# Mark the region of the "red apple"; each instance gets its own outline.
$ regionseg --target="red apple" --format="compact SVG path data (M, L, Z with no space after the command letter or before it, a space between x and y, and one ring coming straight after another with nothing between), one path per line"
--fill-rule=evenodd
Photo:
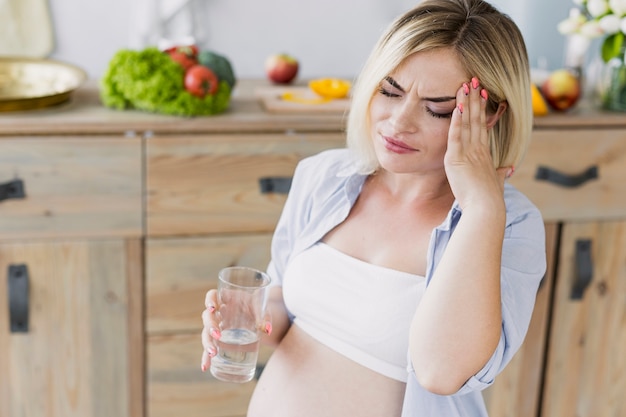
M560 69L551 72L542 85L541 92L547 103L556 111L564 111L569 109L575 105L580 98L581 92L580 79L567 69Z
M275 54L268 57L265 62L265 69L268 79L274 83L283 84L291 83L295 78L298 72L299 66L297 59L290 55L286 54Z

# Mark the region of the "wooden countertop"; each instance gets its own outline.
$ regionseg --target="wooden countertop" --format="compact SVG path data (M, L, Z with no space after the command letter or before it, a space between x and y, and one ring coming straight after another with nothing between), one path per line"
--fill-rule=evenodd
M332 132L343 130L346 118L340 113L270 113L265 111L260 101L255 95L255 89L269 87L269 83L262 80L240 80L234 91L229 108L226 112L218 115L197 117L171 116L131 110L120 111L107 108L100 103L97 80L89 80L72 94L70 101L54 107L27 111L0 113L0 135L55 134L124 134L128 132L179 133L225 133L305 131Z
M344 130L345 122L345 115L340 113L268 113L254 94L256 88L270 86L265 80L239 80L229 108L224 114L190 118L155 114L137 111L119 111L106 108L100 103L96 80L90 80L73 93L70 101L54 107L29 111L0 113L0 135L19 135L98 134L122 134L151 132L160 134L175 133L219 133L274 132L297 131L335 132ZM535 119L535 129L586 128L626 127L626 113L617 113L600 111L582 102L577 107L568 112L559 114L555 113Z

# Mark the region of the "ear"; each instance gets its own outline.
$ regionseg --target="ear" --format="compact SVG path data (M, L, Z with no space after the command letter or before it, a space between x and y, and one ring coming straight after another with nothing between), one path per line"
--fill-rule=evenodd
M492 128L507 109L509 104L505 101L502 102L498 103L498 107L495 113L486 115L486 121L487 129L488 129Z

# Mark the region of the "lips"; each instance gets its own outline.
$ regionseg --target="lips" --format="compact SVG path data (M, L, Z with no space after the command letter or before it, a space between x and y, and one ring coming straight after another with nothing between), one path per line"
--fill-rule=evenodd
M389 137L382 136L386 149L396 153L406 153L415 152L416 150L404 142L396 139L393 139Z

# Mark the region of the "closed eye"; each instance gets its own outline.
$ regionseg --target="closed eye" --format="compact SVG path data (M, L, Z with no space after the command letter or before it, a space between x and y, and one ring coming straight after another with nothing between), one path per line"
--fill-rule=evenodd
M453 113L453 111L445 113L441 113L435 112L427 107L426 109L427 113L433 117L438 118L451 118Z
M395 98L400 97L400 95L395 93L393 93L390 91L381 86L379 89L379 93L383 95L391 98Z

